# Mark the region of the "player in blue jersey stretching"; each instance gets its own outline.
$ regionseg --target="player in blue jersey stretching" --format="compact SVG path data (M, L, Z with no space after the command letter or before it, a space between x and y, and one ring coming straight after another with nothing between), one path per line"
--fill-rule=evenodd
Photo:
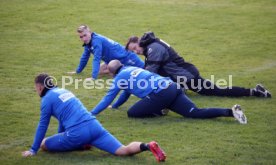
M127 66L134 66L143 68L144 66L144 62L134 53L130 51L125 50L123 46L116 42L112 40L101 35L91 31L87 25L82 25L78 27L77 31L80 38L83 43L84 51L80 59L80 62L78 68L73 72L68 72L69 74L80 73L85 67L89 59L91 52L94 56L93 61L92 66L93 64L92 73L92 79L97 79L99 73L100 74L106 74L108 73L107 64L112 60L116 59L120 61L122 63ZM102 65L100 64L101 60L105 62Z
M41 147L44 151L57 152L70 151L83 149L84 146L91 145L110 153L119 156L133 155L147 150L151 151L154 155L157 161L163 161L167 158L165 154L155 141L149 143L133 142L126 146L123 145L100 124L96 118L89 113L78 98L76 98L74 94L67 90L56 87L52 82L51 78L46 74L40 74L35 79L35 83L36 91L41 98L41 107L40 120L36 132L34 141L31 149L22 153L22 157L34 156ZM44 139L50 120L51 116L54 116L59 122L58 134L45 138Z
M123 66L118 60L113 60L108 64L108 68L111 73L115 75L113 83L111 87L106 95L100 102L91 112L94 116L98 114L109 106L115 98L118 93L122 90L124 90L116 102L112 106L112 108L117 108L127 101L130 95L132 94L142 99L134 104L128 111L128 117L134 117L139 118L161 116L162 114L162 110L167 108L183 116L193 118L202 118L200 119L219 117L233 117L238 120L242 124L246 124L247 122L246 116L244 114L239 105L234 105L232 109L222 108L205 108L201 109L196 107L196 106L182 91L180 85L174 82L169 78L162 77L156 74L140 68L127 66Z

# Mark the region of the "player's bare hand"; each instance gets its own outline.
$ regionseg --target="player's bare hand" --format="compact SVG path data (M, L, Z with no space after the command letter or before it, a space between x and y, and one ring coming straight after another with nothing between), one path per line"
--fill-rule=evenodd
M22 153L23 158L24 157L28 157L33 156L36 154L30 151L25 151L23 152Z

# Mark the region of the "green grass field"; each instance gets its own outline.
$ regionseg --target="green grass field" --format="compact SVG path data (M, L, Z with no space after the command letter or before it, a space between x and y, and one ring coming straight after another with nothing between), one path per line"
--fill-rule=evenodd
M63 164L67 165L88 164L155 164L155 159L148 151L132 157L116 157L96 149L84 152L52 153L39 152L37 156L25 159L21 157L21 152L28 149L32 144L35 131L39 118L40 99L34 91L34 77L41 72L47 72L57 78L59 83L63 75L77 67L82 50L81 43L75 31L80 24L86 23L95 31L124 44L131 35L141 35L146 31L152 30L159 37L171 44L186 60L195 64L200 69L202 77L209 78L213 74L216 79L223 78L227 79L229 75L233 75L233 86L253 87L258 83L263 83L275 96L276 90L276 2L272 0L208 0L204 1L192 0L107 0L87 0L83 1L49 0L38 1L32 0L0 0L0 77L0 164ZM191 99L200 107L231 107L235 103L241 104L244 109L248 119L248 125L240 125L231 118L221 118L209 120L196 120L184 118L171 112L166 117L151 119L127 119L126 109L139 99L133 97L117 111L107 110L99 115L98 120L124 144L134 141L144 141L157 140L167 154L167 164L276 164L276 104L275 97L271 99L264 99L251 97L237 98L203 97L188 91ZM68 86L81 100L89 110L97 104L105 93L105 89L94 89L88 90L81 87L75 90L73 86ZM57 121L52 119L47 134L48 136L57 133ZM91 60L83 73L73 78L84 79L90 75L91 70Z

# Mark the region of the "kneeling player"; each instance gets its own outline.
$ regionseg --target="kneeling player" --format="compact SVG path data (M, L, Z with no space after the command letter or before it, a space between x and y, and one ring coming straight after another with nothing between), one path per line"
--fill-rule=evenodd
M123 145L100 124L95 117L90 114L80 101L80 100L76 98L74 94L67 90L55 87L50 78L47 74L40 74L35 79L35 86L37 92L42 99L41 102L41 114L35 137L34 142L30 150L22 152L22 156L25 157L32 156L36 154L40 147L45 151L56 152L70 151L82 149L89 144L94 146L100 149L115 155L120 156L133 155L148 150L153 153L157 161L165 161L166 157L164 152L155 141L147 143L137 142L133 142L126 146ZM47 138L44 138L46 132L50 121L51 115L58 119L59 125L58 134Z

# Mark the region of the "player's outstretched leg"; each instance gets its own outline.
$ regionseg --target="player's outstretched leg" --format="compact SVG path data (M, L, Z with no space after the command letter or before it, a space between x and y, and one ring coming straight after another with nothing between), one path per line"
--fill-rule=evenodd
M146 144L146 143L137 142L133 142L126 146L123 146L116 150L115 155L120 156L125 156L132 155L145 151L151 151L155 157L158 162L163 161L165 161L166 157L166 156L165 152L161 149L157 142L153 141Z

